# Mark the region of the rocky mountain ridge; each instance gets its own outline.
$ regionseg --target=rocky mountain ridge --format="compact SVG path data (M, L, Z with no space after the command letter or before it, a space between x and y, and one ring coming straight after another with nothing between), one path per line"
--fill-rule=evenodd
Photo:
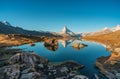
M120 25L118 25L112 28L110 28L106 27L101 30L95 32L83 33L82 32L82 36L95 36L99 35L112 33L117 31L120 30Z
M26 30L20 27L16 26L16 27L11 25L8 21L2 21L4 22L0 21L0 34L19 34L26 35L39 36L55 36L53 34L49 32L45 32L41 31L42 32L31 30Z

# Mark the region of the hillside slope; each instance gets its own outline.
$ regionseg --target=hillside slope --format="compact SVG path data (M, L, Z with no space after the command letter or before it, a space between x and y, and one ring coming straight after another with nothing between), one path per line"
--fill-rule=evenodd
M6 20L5 22L0 22L0 34L16 34L29 35L33 35L46 36L54 36L52 33L48 32L41 32L37 31L25 30L19 27L15 27L11 25L10 26L10 22L9 24Z
M109 34L105 34L96 36L87 36L83 37L83 39L97 41L98 42L102 42L102 43L116 47L120 47L120 30L117 31Z

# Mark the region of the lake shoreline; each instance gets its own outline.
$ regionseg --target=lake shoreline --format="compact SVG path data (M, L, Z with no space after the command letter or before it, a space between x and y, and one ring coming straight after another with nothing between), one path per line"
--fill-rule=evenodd
M99 67L100 72L106 76L106 77L110 79L115 79L113 78L118 79L120 78L120 72L119 74L120 70L118 70L120 66L120 62L119 64L120 60L119 58L120 56L119 55L120 51L120 47L119 42L117 38L114 38L114 40L112 39L106 38L107 36L106 37L103 35L104 36L102 39L102 35L100 39L99 36L87 36L82 38L85 40L97 42L101 42L100 43L104 44L107 51L111 51L111 55L106 57L100 57L96 60L95 65L98 69Z
M38 39L43 42L52 43L52 41L53 39L57 40L62 39L63 38L59 38L53 37L51 38L47 37L43 37ZM20 44L19 43L19 47L21 45L32 43L38 42L35 40L34 41L35 37L32 42L28 42ZM12 45L8 45L10 46L17 46L13 44L14 45L10 44ZM48 47L50 47L52 46L48 46L51 44L47 44ZM48 39L52 39L51 41L48 41ZM58 41L54 42L56 43ZM66 40L65 37L64 39ZM4 46L7 47L8 47L8 46ZM58 45L57 43L56 45ZM52 48L50 48L50 49L51 49ZM55 49L56 49L56 48L55 47Z

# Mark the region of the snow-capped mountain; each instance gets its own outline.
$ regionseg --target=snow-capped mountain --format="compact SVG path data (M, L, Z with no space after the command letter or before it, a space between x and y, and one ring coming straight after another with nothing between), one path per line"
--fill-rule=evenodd
M8 26L12 26L11 25L8 21L2 21L2 23Z
M118 23L118 25L112 28L113 33L114 32L120 30L120 25Z
M108 34L113 32L112 29L111 29L107 27L106 27L101 30L94 32L87 33L83 33L82 36L95 36L104 34Z
M65 36L75 36L76 34L75 33L71 31L65 26L62 30L63 31L59 32L60 35Z
M112 29L107 27L104 28L98 32L110 33L112 32Z
M107 27L106 27L102 29L103 31L106 30L111 30Z
M83 33L82 36L95 36L103 34L107 34L118 31L119 29L120 31L120 25L118 23L118 25L112 28L110 28L106 27L101 30L94 32L87 33Z

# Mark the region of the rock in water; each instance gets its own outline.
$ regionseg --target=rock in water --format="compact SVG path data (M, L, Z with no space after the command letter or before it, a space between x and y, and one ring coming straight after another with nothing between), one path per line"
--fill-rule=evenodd
M69 61L64 62L60 65L63 66L65 66L69 68L76 69L78 69L83 67L85 66L81 65L74 61L69 60Z
M72 46L74 49L78 50L83 48L87 46L88 45L77 43L73 43Z
M58 48L58 43L57 39L46 39L44 42L44 46L49 50L56 51Z

